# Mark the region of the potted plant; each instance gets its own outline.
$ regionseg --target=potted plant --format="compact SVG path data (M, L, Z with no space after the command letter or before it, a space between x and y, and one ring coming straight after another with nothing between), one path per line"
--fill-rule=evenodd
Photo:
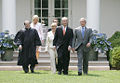
M14 35L13 34L9 34L9 32L10 31L6 30L5 31L0 33L0 48L1 60L4 61L9 61L13 60L13 52L14 48L16 48L16 46L15 46L13 40L14 42Z
M94 52L93 56L96 57L96 61L97 60L99 52L100 53L106 53L110 50L112 49L111 42L107 41L107 37L106 34L102 33L98 33L98 32L94 30L93 33L92 42L93 40L92 45L92 51L94 51L93 54ZM95 54L97 55L94 55Z

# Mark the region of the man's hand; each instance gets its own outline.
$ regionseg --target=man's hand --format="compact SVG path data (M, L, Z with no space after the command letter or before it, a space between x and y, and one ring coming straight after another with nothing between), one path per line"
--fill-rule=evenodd
M86 47L90 47L91 45L91 43L87 43Z
M22 50L22 45L19 45L19 48L17 49Z
M68 49L68 51L71 51L71 46L69 46Z

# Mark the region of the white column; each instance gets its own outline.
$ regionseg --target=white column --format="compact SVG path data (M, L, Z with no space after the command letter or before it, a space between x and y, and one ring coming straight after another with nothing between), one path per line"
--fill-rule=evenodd
M9 30L11 34L15 34L16 32L16 0L2 0L2 31L7 30Z
M100 0L87 0L87 26L98 31L100 30Z

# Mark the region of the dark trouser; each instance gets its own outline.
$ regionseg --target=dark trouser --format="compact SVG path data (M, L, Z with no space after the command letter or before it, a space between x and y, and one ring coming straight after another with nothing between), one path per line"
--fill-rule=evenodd
M25 73L28 73L29 71L29 70L28 66L30 65L24 65L22 66ZM30 70L33 72L34 72L35 64L31 64L30 66Z
M78 57L78 72L82 73L82 65L83 67L83 71L84 73L88 73L88 64L89 52L85 52L84 49L78 49L77 53Z
M68 69L70 57L70 52L69 51L64 49L65 48L61 48L57 50L58 54L58 70L60 73L63 69L63 73L65 74L68 74Z

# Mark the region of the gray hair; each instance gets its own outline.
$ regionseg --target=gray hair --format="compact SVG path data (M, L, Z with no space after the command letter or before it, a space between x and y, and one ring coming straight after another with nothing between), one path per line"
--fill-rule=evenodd
M67 17L63 17L62 20L68 20L68 18Z
M81 21L85 21L86 23L86 19L82 17L80 20Z

